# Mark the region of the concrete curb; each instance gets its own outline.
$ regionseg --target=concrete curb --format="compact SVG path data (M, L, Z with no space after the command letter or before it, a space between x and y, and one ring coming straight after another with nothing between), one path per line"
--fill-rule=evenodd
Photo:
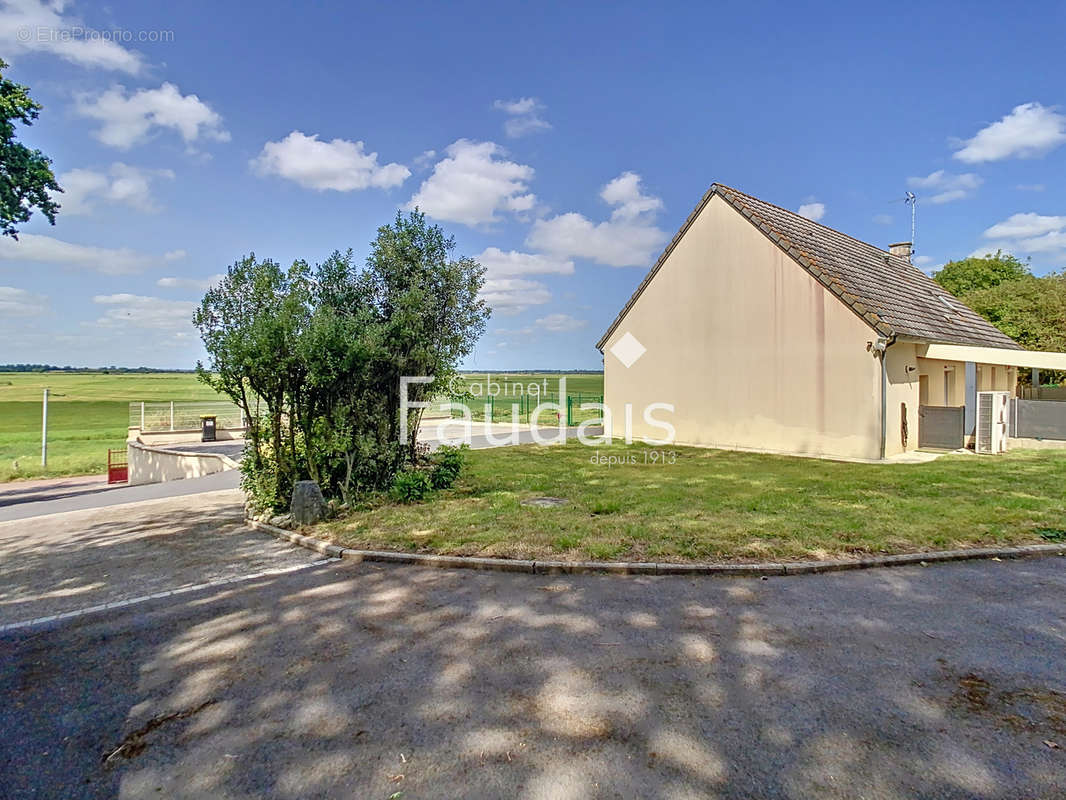
M362 550L346 548L255 520L246 520L250 526L325 555L349 560L456 569L476 569L541 574L689 575L722 576L778 576L807 574L991 558L1024 558L1066 554L1066 544L1039 544L997 548L979 548L871 557L853 560L736 564L694 564L647 562L559 561L540 561L496 558L453 556Z

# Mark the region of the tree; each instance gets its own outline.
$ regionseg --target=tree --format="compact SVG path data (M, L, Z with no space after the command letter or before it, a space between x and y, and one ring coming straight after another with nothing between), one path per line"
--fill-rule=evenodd
M405 217L398 212L393 224L380 227L366 265L372 301L379 311L384 329L384 344L397 375L435 377L433 384L410 384L409 400L420 401L444 391L455 374L462 359L469 354L484 331L489 311L478 295L484 279L484 269L472 258L450 259L456 244L453 237L446 237L440 227L428 225L424 215L416 210ZM414 409L408 422L411 449L422 412ZM389 409L389 419L399 420L399 396L397 392L394 409Z
M961 299L967 293L996 286L1003 282L1017 280L1031 275L1028 266L1011 254L1005 254L998 250L994 255L989 254L984 257L970 257L957 261L948 262L931 277L951 294Z
M1008 336L1029 350L1066 351L1066 273L1033 276L1026 264L1012 255L998 251L983 258L972 257L948 263L932 277L942 286ZM1028 372L1022 371L1020 378L1023 382L1029 380Z
M286 414L292 388L305 377L296 355L299 337L306 326L307 264L297 260L287 272L271 259L260 261L252 254L231 266L220 284L208 291L193 318L210 356L210 370L198 362L197 371L201 380L229 397L242 408L247 424L248 454L245 475L250 484L245 487L252 496L283 497L290 493L297 463L301 460L295 446L295 433L287 423Z
M409 414L410 437L401 440L400 378L404 376L433 376L433 384L412 384L408 399L415 401L444 387L483 332L489 311L479 296L485 270L472 258L451 258L455 242L416 211L380 228L363 270L355 268L352 252L336 252L313 269L298 260L285 272L275 262L248 257L234 264L218 287L207 292L194 318L210 357L209 366L197 365L202 379L240 404L249 420L248 453L242 464L244 487L261 508L286 505L294 482L307 477L318 482L325 494L349 500L355 493L388 489L399 471L417 459L414 436L420 413Z
M17 225L28 222L35 207L54 225L56 213L60 207L52 198L51 192L62 192L52 172L50 159L39 150L31 150L15 139L15 122L29 126L37 119L41 106L30 97L28 88L13 82L0 74L0 234L17 238ZM0 71L9 66L0 58Z
M1061 352L1066 350L1066 273L1052 274L1042 277L1028 276L999 283L994 286L969 292L962 297L963 302L1021 345L1029 349Z

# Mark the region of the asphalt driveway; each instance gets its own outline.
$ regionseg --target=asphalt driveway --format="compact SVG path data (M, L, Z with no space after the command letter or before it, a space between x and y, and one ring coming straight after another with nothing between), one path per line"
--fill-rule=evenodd
M238 490L230 489L184 497L155 500L0 522L0 626L195 585L239 577L259 571L302 565L317 559L317 555L243 526L243 496Z
M1060 798L1066 792L1066 558L978 562L758 580L662 577L544 576L337 563L0 635L0 772L2 797L237 798L263 797L542 798Z

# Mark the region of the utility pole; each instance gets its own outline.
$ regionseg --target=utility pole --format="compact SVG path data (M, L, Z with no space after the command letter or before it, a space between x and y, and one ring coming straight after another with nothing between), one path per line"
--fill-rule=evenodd
M42 433L41 456L41 464L42 468L47 468L47 432L48 406L49 388L44 388L43 393L42 416Z

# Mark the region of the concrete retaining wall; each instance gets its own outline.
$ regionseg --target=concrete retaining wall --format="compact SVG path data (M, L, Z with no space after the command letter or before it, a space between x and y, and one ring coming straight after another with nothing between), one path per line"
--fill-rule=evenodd
M202 433L201 429L193 429L169 431L144 431L136 427L129 427L127 439L130 442L136 441L151 446L157 447L175 444L201 443ZM246 429L242 428L232 429L220 429L216 430L216 441L239 441L244 439Z
M189 453L148 446L139 442L127 441L129 476L128 485L138 485L201 477L239 467L237 462L225 455L206 453Z

